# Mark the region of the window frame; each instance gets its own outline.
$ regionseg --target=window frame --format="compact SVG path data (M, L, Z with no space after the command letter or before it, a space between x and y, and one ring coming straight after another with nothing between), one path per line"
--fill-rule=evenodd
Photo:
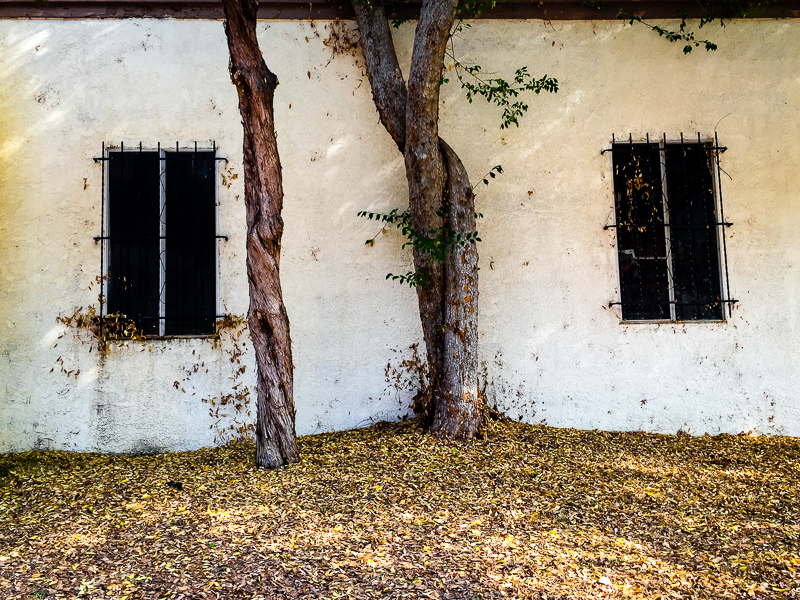
M727 259L726 229L733 224L725 221L722 202L720 156L727 148L720 145L716 134L703 138L699 132L696 138L686 139L682 133L679 138L667 138L665 133L658 140L658 146L662 195L666 253L666 265L670 314L670 319L625 319L622 305L623 293L623 283L620 265L620 243L617 219L617 204L615 178L614 146L620 144L654 144L648 133L644 139L634 139L630 134L627 140L617 140L613 134L609 147L603 150L601 154L609 153L611 173L613 225L605 225L603 229L614 229L615 266L617 281L617 301L609 302L609 306L619 306L619 320L621 324L718 324L727 322L732 313L732 308L738 301L731 298ZM674 265L672 250L672 237L669 233L669 191L667 179L666 150L668 146L681 146L698 145L707 147L707 152L714 152L711 167L711 177L716 233L716 250L715 254L718 265L720 318L708 319L677 319L677 304L675 300Z
M106 306L108 299L111 257L110 230L110 170L107 165L112 153L124 153L157 152L159 157L159 285L158 334L144 334L147 340L189 339L196 338L202 339L212 337L216 333L188 334L166 334L166 260L167 236L166 209L166 184L167 180L166 157L167 153L212 153L214 162L213 177L214 196L213 203L215 248L214 255L214 318L216 323L223 317L220 313L221 302L220 262L219 240L227 241L228 237L220 234L219 225L220 185L219 160L227 163L227 159L220 156L215 142L210 146L202 146L195 142L192 146L163 146L159 143L155 146L145 146L141 142L136 146L125 146L124 141L117 146L103 142L101 156L93 160L102 164L101 235L95 238L101 245L100 304L100 318L102 323L106 313Z

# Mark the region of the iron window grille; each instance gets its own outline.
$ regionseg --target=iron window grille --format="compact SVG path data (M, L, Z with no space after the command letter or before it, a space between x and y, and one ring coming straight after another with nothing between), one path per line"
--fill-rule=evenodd
M93 159L102 164L103 193L101 208L101 235L94 238L100 243L101 265L100 321L102 326L106 315L123 315L134 322L137 330L148 336L209 335L216 332L218 284L218 240L228 238L217 233L217 161L227 160L218 156L215 143L209 148L164 147L158 144L156 148L130 147L107 148L103 142L101 157Z
M667 140L666 134L659 141L633 141L632 136L624 143L612 138L611 150L615 206L615 224L604 228L616 228L620 301L609 304L621 306L622 321L721 321L725 319L725 306L730 311L735 300L730 299L725 231L731 224L725 221L722 203L719 156L727 149L719 145L716 135L713 140L703 140L698 132L697 139Z

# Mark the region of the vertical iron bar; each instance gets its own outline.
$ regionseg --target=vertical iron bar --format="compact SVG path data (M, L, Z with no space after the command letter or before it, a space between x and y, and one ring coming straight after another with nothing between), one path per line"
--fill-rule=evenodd
M726 241L726 228L725 223L722 192L721 185L721 175L719 163L719 148L718 135L715 131L715 153L717 177L717 191L720 210L720 218L723 247L723 257L725 272L726 296L725 300L731 300L730 291ZM728 301L729 317L732 317L732 304ZM724 316L724 304L721 308Z
M669 213L666 155L666 133L660 145L660 158L663 206L662 207L664 223L664 231L667 275L668 293L670 312L670 321L677 321L677 308L675 302L675 295L671 233Z
M166 155L161 150L159 141L158 146L159 174L159 276L159 296L158 319L158 327L159 335L163 337L165 335L166 323L166 233L167 229L166 218Z
M696 267L697 253L696 231L694 219L694 199L690 192L690 188L688 180L687 158L687 152L682 133L681 136L681 149L684 162L683 176L684 196L689 199L688 206L688 222L691 241L691 263L690 267L692 291L692 300L694 304L692 314L693 320L697 320L699 308L699 298Z
M719 256L716 225L713 230L710 225L706 221L706 240L707 252L706 259L708 278L709 282L713 285L713 269L712 264L714 259L719 263ZM711 144L702 144L699 131L698 134L698 145L701 150L705 159L704 168L708 168L711 175L710 182L711 187L708 191L711 195L711 217L714 223L717 222L718 218L713 187L713 168L710 161L713 150L710 148ZM714 239L717 243L713 245L710 244L711 238L711 231L714 231ZM724 306L719 304L720 314L724 313ZM708 216L708 205L704 209L704 213ZM717 299L721 301L721 287Z
M639 301L638 306L640 316L644 311L644 299L643 295L644 293L642 279L640 276L638 283L638 295ZM629 216L632 216L633 211L631 198L626 195L627 207L629 212ZM634 158L634 145L632 139L632 133L629 133L629 144L631 151L631 157ZM644 171L642 168L642 175L644 175ZM641 168L641 162L639 164Z
M220 304L221 286L219 274L220 270L220 254L219 250L220 240L218 236L219 232L219 187L218 183L219 175L219 164L217 160L217 152L215 139L212 141L213 152L212 156L213 162L213 168L212 172L213 176L214 194L214 233L215 237L214 242L215 261L214 270L214 315L211 316L214 327L214 331L216 331L216 315L220 314Z
M103 140L102 144L101 159L101 250L100 273L100 293L99 300L100 306L99 310L100 318L99 328L101 341L103 338L103 322L105 295L105 279L104 275L105 263L105 233L106 229L105 222L105 205L106 199L105 188L106 184L105 169L106 157L105 144Z
M206 293L205 285L201 285L201 288L195 298L194 314L193 333L198 333L202 319L202 314L203 300ZM199 167L197 151L197 143L195 140L194 151L194 155L192 158L192 166L194 181L194 186L192 190L194 195L198 195L199 179ZM195 265L196 275L201 282L206 283L202 278L202 270Z

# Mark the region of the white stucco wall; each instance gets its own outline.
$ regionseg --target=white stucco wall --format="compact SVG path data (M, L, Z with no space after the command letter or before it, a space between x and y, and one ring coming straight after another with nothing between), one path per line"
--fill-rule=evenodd
M559 94L528 98L531 108L518 129L500 131L499 110L479 102L469 105L455 82L444 86L441 130L476 179L499 163L506 174L479 190L481 274L481 354L492 398L513 417L560 426L691 433L752 431L800 435L799 305L800 267L800 20L735 22L717 33L719 51L681 56L680 50L645 30L614 22L477 22L457 43L464 60L509 77L521 65L560 79ZM100 233L101 167L92 162L104 142L149 145L215 141L231 172L241 174L241 128L221 22L128 19L124 21L0 21L0 451L42 448L115 451L194 448L214 444L215 428L202 399L229 391L229 354L203 339L157 340L115 348L103 359L56 323L56 316L96 302L100 252L92 237ZM383 368L421 336L413 292L383 279L387 271L406 272L411 261L394 232L365 247L377 226L354 217L359 209L385 210L406 204L402 159L378 122L363 69L354 56L331 57L325 22L272 22L259 27L264 56L281 81L276 94L276 118L285 182L283 280L293 337L298 434L346 428L405 413L407 397L387 389ZM739 302L727 323L621 324L618 308L607 304L618 299L614 230L602 230L613 214L610 161L599 153L616 136L717 132L728 149L722 160L724 192L731 293ZM219 190L219 231L231 237L220 245L220 309L244 315L247 305L241 177ZM407 66L414 25L396 34L400 59ZM68 377L60 371L59 360L80 375ZM201 362L204 367L187 379L187 372ZM252 386L252 354L246 380Z

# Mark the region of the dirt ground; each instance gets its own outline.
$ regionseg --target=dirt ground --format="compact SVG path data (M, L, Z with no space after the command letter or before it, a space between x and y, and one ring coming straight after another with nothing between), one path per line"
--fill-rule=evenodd
M301 438L302 463L274 472L256 470L249 442L185 453L133 457L45 452L0 455L0 598L148 598L548 598L800 598L800 439L739 436L697 437L585 431L493 422L484 440L465 445L440 442L410 422Z

